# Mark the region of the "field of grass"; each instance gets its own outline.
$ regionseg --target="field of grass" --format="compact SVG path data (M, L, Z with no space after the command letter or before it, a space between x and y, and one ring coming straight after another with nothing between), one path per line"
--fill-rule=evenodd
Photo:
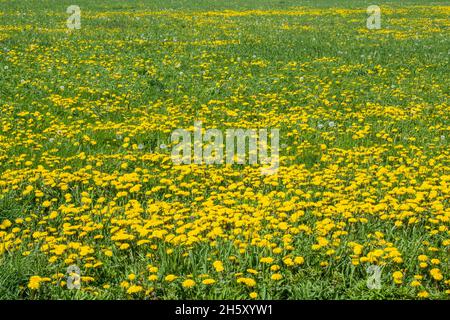
M447 1L394 1L194 0L150 1L62 0L0 0L0 299L450 299L450 112L449 99L450 7ZM194 121L202 121L204 128L280 128L280 168L275 175L261 175L259 165L174 165L171 159L171 133L178 128L192 129ZM81 29L69 30L66 25L68 5L78 5L81 10ZM381 29L367 29L367 7L374 4L381 7ZM368 289L368 266L380 266L381 289ZM80 289L68 289L78 275L67 271L69 266L79 267Z

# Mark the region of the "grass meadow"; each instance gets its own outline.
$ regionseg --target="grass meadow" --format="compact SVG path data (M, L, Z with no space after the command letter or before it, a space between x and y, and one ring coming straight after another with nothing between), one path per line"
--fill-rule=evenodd
M414 1L174 0L170 1L0 0L0 299L450 299L450 210L449 1ZM194 121L201 121L204 128L278 128L280 132L280 167L275 174L261 175L259 164L175 165L171 159L171 133L178 128L192 129ZM370 29L366 27L368 5L378 5L381 10L381 29ZM79 5L81 29L68 29L69 5ZM369 288L377 276L379 288Z

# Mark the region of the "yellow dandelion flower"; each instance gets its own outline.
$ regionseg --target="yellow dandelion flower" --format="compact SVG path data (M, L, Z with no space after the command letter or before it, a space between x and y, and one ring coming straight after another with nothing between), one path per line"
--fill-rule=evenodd
M190 288L194 287L196 283L195 281L191 279L188 279L182 282L182 286L185 288Z
M250 298L255 299L259 296L258 295L256 292L252 292L249 294Z
M136 285L134 285L130 286L127 290L127 294L134 294L142 291L144 289L140 286Z
M224 270L223 263L220 261L215 261L213 264L213 266L217 272L222 272Z
M173 275L174 274L170 274L165 277L165 281L170 282L175 281L173 280L177 279L177 276Z

